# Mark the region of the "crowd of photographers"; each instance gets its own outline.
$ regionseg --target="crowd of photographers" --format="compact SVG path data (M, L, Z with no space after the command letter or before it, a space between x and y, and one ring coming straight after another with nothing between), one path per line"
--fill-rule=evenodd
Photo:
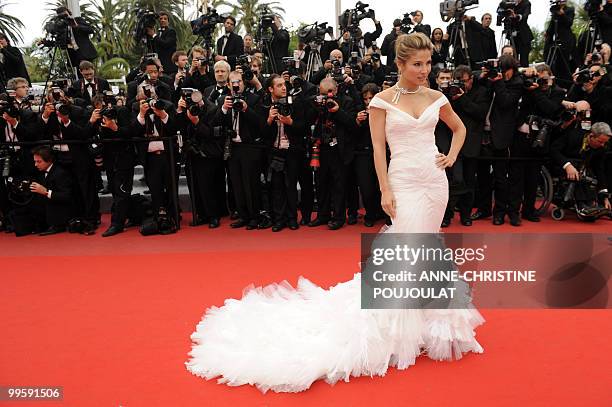
M271 35L234 33L235 17L209 14L191 23L195 32L206 40L189 50L176 50L176 35L166 13L139 16L144 21L139 27L147 53L127 78L127 90L115 96L106 80L96 75L94 64L81 54L78 64L78 81L55 80L40 101L28 96L29 80L21 56L1 33L2 70L7 76L6 91L0 98L0 125L5 136L0 142L0 227L19 236L35 233L50 235L68 230L92 235L100 223L101 172L105 173L113 200L111 223L101 236L113 236L136 224L144 234L176 232L181 209L178 205L178 179L183 170L187 178L193 213L192 226L219 227L222 218L230 215L232 228L281 230L325 226L333 231L358 222L361 203L365 209L364 224L370 228L387 217L381 209L368 122L370 101L379 91L395 85L399 77L393 64L395 39L404 32L421 32L430 36L434 45L430 86L443 91L467 128L467 138L458 161L447 172L451 194L442 226L449 226L456 210L463 225L491 217L494 224L521 225L521 220L540 221L535 205L542 162L557 177L579 184L573 191L578 211L610 210L607 186L612 180L612 160L607 152L612 131L612 86L609 66L612 1L591 11L600 33L593 41L583 38L586 58L580 58L579 44L566 40L575 12L562 1L551 5L554 27L547 31L547 51L556 53L550 66L545 63L526 66L532 38L527 23L531 7L528 0L502 1L497 12L498 24L512 31L507 45L498 52L490 14L484 14L479 22L455 4L444 12L453 20L446 31L424 24L423 12L408 13L393 23L393 31L385 36L373 10L361 3L341 16L342 37L330 40L331 31L324 23L307 26L298 33L300 43L293 56L289 56L289 35L276 15L262 16ZM151 202L136 199L132 194L135 166L142 164ZM436 129L436 143L441 152L448 152L453 133L441 122ZM223 35L211 47L210 26L223 23ZM358 26L362 19L372 19L376 31L364 34ZM83 51L87 37L70 41Z

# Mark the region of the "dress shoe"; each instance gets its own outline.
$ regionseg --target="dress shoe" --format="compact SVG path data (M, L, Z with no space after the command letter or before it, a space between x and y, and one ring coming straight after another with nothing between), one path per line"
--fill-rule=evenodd
M309 214L302 214L302 217L299 224L303 226L307 226L311 221L311 215Z
M324 225L328 223L328 221L317 217L315 220L311 221L308 225L310 227L316 227Z
M374 226L375 222L374 220L368 219L364 219L364 226L369 228Z
M442 228L446 228L450 226L451 223L451 219L447 218L443 218L441 225Z
M471 219L474 220L485 219L491 217L491 213L487 212L479 211L477 211L471 215Z
M466 227L472 226L472 219L468 217L464 217L463 219L462 217L460 221L463 226L468 226Z
M524 219L531 222L536 222L536 223L541 221L540 217L534 214L527 215L523 214L522 217Z
M125 225L125 228L135 227L138 226L134 221L130 220L129 219Z
M207 220L198 217L198 218L192 220L189 225L192 227L194 227L202 225L208 222L205 221Z
M343 227L344 223L340 221L332 221L328 222L328 228L331 230L337 230Z
M357 224L358 219L358 215L356 214L350 214L348 215L347 224L349 225L353 225Z
M258 224L257 220L252 220L250 221L249 221L246 227L247 230L253 230L258 229L259 224Z
M211 218L209 222L209 228L212 229L218 228L220 226L220 222L219 218Z
M513 215L509 215L510 223L511 225L516 227L521 226L521 220L519 215L517 214L511 214Z
M493 220L493 224L499 226L499 225L503 225L505 221L503 216L495 216Z
M258 223L257 228L260 229L267 229L273 226L273 224L271 220L267 217L263 217Z
M232 212L230 216L230 220L235 220L239 219L239 215L237 211L233 211L235 212Z
M245 221L241 219L238 219L237 221L230 224L230 227L235 229L237 228L241 228L247 226L248 222Z
M288 226L290 230L298 230L299 228L299 226L296 220L291 220L288 222Z
M111 225L102 235L102 237L110 237L118 234L123 232L125 230L124 229L117 225Z
M58 227L54 226L52 226L40 233L39 232L39 236L47 236L60 233L65 232L65 228Z
M272 232L278 232L282 231L285 227L285 224L281 223L276 223L272 228Z

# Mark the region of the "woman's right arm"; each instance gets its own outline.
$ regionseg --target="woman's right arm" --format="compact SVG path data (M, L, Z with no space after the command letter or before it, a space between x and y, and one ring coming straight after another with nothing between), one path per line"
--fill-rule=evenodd
M385 134L386 112L385 110L371 106L370 109L370 130L372 139L374 162L381 192L381 204L384 211L393 219L395 216L395 198L388 181L386 153L386 139Z

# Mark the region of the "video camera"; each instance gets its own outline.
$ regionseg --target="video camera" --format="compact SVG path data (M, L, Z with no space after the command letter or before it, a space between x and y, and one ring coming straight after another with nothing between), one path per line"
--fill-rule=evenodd
M211 35L215 29L216 25L223 23L228 16L227 14L219 15L216 10L217 9L212 8L205 14L194 20L190 21L191 26L193 35L202 36L206 37Z
M203 99L203 95L198 89L190 88L181 88L181 97L186 101L187 105L187 109L192 116L198 116L201 112L200 104Z
M365 11L370 5L358 1L356 4L354 9L348 9L343 12L338 18L339 25L341 30L347 30L353 32L358 28L361 20L368 18L375 19L375 13L372 9Z
M601 75L600 71L592 72L589 67L579 71L576 74L575 82L579 85L583 85L591 81L596 78L601 76Z
M150 27L154 28L159 17L157 13L151 10L143 9L136 9L136 16L137 22L133 34L136 39L142 41L146 40L147 34L145 29Z
M316 23L309 25L303 27L298 30L297 34L300 41L305 44L309 44L311 43L318 44L322 44L324 40L326 34L333 35L333 27L327 25L327 21L320 24Z
M440 91L447 97L453 97L458 95L465 91L465 82L461 80L452 80L450 81L446 81L442 82L439 86Z
M513 11L518 5L519 0L502 0L499 5L497 9L497 20L496 25L501 26L505 23L509 23L509 18Z
M594 18L599 12L602 5L602 0L586 0L583 7L585 11L586 11L590 18Z
M64 49L67 48L69 37L69 32L68 28L70 25L70 21L71 17L66 14L61 14L52 17L44 26L44 29L46 33L46 38L39 43L47 47L56 47Z
M446 0L440 3L440 15L443 22L448 22L452 19L457 19L457 17L461 18L468 9L468 7L475 8L470 6L476 6L479 4L479 0Z

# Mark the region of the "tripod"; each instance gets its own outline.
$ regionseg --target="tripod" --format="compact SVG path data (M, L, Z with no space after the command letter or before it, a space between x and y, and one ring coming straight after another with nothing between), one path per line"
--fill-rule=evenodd
M310 46L310 50L308 58L307 65L306 76L307 80L310 80L313 74L319 70L323 65L320 53L321 44L316 42L312 42L308 45Z
M602 40L601 35L601 31L598 22L594 19L590 17L589 23L588 30L583 57L583 61L585 57L586 59L587 54L593 51L597 43L601 43Z
M465 59L461 62L465 62L466 65L471 67L471 61L469 53L469 46L468 46L465 28L465 22L463 19L463 14L455 16L454 28L449 43L453 45L453 49L452 60L456 67L457 65L456 60L458 52L461 52L461 56Z
M558 32L558 17L553 15L552 23L554 26L554 32L550 48L547 50L546 63L553 71L561 73L563 75L559 75L560 79L570 85L573 81L570 80L572 71L570 64L563 52L562 47L562 42L558 40L559 35ZM559 67L555 65L559 63L559 59L563 64ZM563 72L559 68L565 68Z
M271 47L272 38L266 34L260 32L259 39L259 43L258 48L262 51L264 55L263 68L264 73L272 74L277 72L276 61L275 56Z
M500 42L499 50L501 50L504 46L509 45L513 48L514 52L517 53L517 50L515 38L518 32L512 30L512 23L510 18L506 17L503 21L504 27L502 35ZM516 55L518 60L519 55Z
M43 95L46 95L51 77L65 77L73 80L77 80L76 68L72 65L67 48L63 48L55 44L53 48L49 71L45 84ZM59 49L60 56L56 57Z

